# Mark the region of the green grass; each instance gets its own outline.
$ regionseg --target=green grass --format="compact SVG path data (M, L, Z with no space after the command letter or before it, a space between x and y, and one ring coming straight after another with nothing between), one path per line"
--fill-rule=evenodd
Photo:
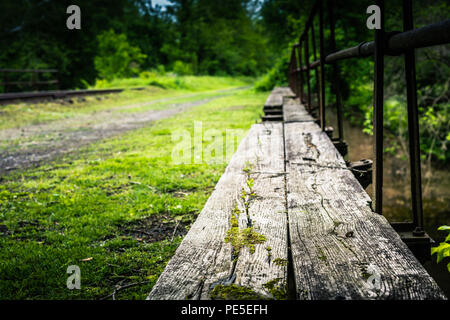
M224 170L226 164L190 164L176 165L172 163L171 154L176 142L171 141L171 133L176 130L186 130L193 134L193 121L202 121L203 129L247 129L258 120L267 94L244 90L215 100L184 113L152 124L147 127L84 147L75 155L68 155L56 162L49 163L38 168L13 173L0 179L0 299L98 299L112 293L116 285L147 282L118 292L117 299L144 299L149 292L181 241L181 237L168 234L164 240L156 241L142 239L130 230L151 219L172 227L179 221L186 226L194 221ZM66 289L67 270L68 265L78 265L81 269L81 290Z
M199 76L180 76L168 73L163 75L153 72L143 71L138 78L116 79L110 81L104 80L97 80L95 85L91 88L99 89L106 88L130 88L152 86L167 89L182 89L192 91L201 91L216 90L219 88L225 89L233 87L246 86L253 83L254 79L249 77L235 77Z
M149 85L149 81L140 78L132 79L121 79L103 83L99 88L125 88L125 92L102 96L102 100L98 100L100 96L88 96L83 99L79 98L73 98L63 103L57 100L32 104L28 103L19 103L0 106L0 129L14 128L45 123L52 121L75 117L78 115L87 114L144 103L161 100L166 100L147 106L126 109L122 112L133 112L154 109L160 109L173 103L197 100L216 95L221 91L239 87L248 86L250 80L245 78L214 77L206 76L199 77L185 76L180 79L189 85L181 87L165 88ZM172 77L159 75L156 79L162 82L167 81ZM141 90L132 90L131 87L141 87L146 86Z

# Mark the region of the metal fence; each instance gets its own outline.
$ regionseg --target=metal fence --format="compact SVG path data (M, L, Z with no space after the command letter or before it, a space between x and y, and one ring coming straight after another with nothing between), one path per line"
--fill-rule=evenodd
M319 0L314 3L298 43L293 46L289 67L289 86L311 114L317 118L323 131L327 131L326 122L325 71L326 65L330 65L332 69L332 81L335 89L338 135L334 142L339 151L346 153L343 128L343 117L339 67L337 62L344 59L373 57L374 61L373 126L375 142L374 147L373 185L374 193L374 211L382 215L383 169L383 141L384 55L403 56L405 63L405 73L407 93L407 104L411 185L412 207L412 235L419 237L424 236L422 198L418 110L415 65L415 49L420 48L450 43L450 19L415 29L413 28L412 0L403 0L403 31L386 32L384 25L384 1L378 0L374 2L380 9L381 28L375 30L374 41L360 43L358 46L341 50L336 50L335 31L334 1ZM324 39L324 13L327 9L330 35L328 39ZM311 71L315 71L316 93L311 92ZM329 41L330 52L324 53L324 41ZM312 101L317 95L318 106L314 107ZM318 51L316 45L317 37L315 28L318 24ZM310 41L312 45L312 63L310 51Z

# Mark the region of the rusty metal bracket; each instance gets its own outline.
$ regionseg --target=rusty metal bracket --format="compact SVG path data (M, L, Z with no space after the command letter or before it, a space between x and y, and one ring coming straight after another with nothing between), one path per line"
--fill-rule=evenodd
M348 144L344 141L342 141L338 139L332 139L333 143L335 147L341 155L343 157L345 157L348 153Z
M352 172L358 181L364 189L372 183L372 167L373 161L368 159L362 159L362 160L355 162L347 162L347 166Z
M426 262L431 260L431 245L436 242L426 233L420 236L414 235L415 226L414 223L408 222L395 222L390 224L399 235L402 240L408 247L414 255L422 264Z
M330 126L326 127L325 127L324 131L328 136L331 139L333 139L333 136L334 128Z

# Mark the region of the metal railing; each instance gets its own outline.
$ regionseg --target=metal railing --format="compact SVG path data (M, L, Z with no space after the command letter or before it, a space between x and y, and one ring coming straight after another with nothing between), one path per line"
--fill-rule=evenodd
M413 25L412 0L403 0L403 32L386 32L384 26L384 0L375 1L380 10L381 28L374 31L374 41L360 43L358 46L337 51L335 37L335 19L333 9L334 1L326 1L326 9L323 0L318 0L314 4L298 42L292 47L289 69L289 86L310 113L317 118L323 131L327 131L325 113L326 113L325 80L325 65L332 65L332 81L335 89L338 132L338 139L333 139L337 146L344 144L342 100L340 86L340 74L337 62L344 59L374 57L374 73L373 128L375 141L374 152L374 172L373 176L374 204L373 210L378 214L382 214L383 170L383 145L384 55L403 56L405 61L405 76L407 92L407 102L411 187L412 211L412 235L420 237L424 235L422 199L419 133L419 119L417 101L416 74L415 69L415 49L420 48L450 43L450 20L448 20L414 29ZM328 39L330 51L327 55L324 51L324 14L327 8L330 35ZM318 108L312 105L311 78L312 69L315 73L315 80ZM319 57L316 51L315 20L318 16L319 46ZM310 35L313 48L313 62L310 61Z
M54 85L58 86L59 82L58 79L53 80L49 80L43 81L38 78L39 73L44 73L57 74L59 70L53 69L0 69L0 73L3 73L3 81L0 85L2 85L4 89L2 92L7 93L9 87L21 87L26 86L32 88L38 92L39 86L44 85ZM10 73L31 73L32 75L31 80L27 81L11 81L9 77Z

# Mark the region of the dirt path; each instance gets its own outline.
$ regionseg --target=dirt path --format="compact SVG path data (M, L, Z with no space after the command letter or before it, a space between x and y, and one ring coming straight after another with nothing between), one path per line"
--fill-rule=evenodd
M32 167L54 159L61 155L74 151L87 144L131 130L143 127L154 121L170 117L176 114L186 111L191 108L205 104L211 101L227 95L224 90L220 92L215 96L194 101L168 105L166 109L160 110L151 110L143 112L127 113L121 112L121 110L150 105L160 101L155 101L111 109L90 114L86 114L38 125L33 125L19 128L0 130L0 175L16 169ZM228 92L242 89L225 90Z

